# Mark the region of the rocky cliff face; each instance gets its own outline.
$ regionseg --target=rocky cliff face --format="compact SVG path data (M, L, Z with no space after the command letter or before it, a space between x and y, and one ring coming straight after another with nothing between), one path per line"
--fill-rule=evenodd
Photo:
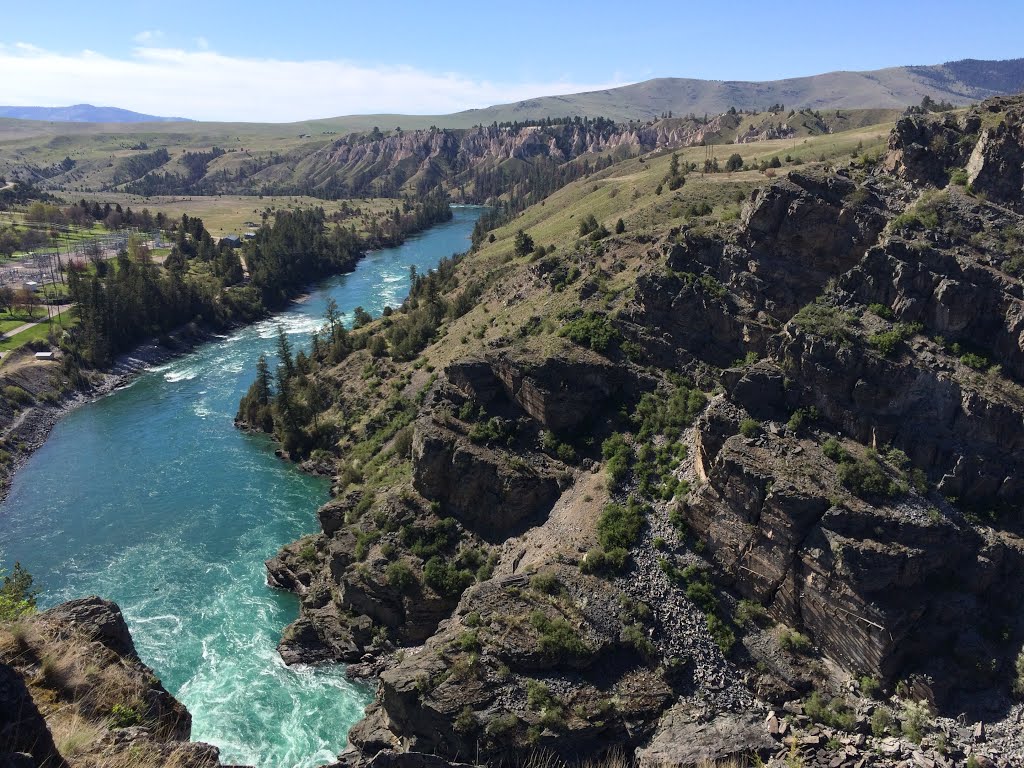
M189 741L191 722L189 712L164 689L151 670L139 660L124 618L115 604L93 597L65 603L0 629L0 764L29 768L126 765L141 766L178 766L182 768L217 768L220 764L215 746Z
M348 659L351 673L377 677L377 700L350 736L350 764L411 752L490 762L543 750L577 758L623 744L642 765L684 765L756 753L773 765L949 765L972 754L978 764L1015 764L1024 758L1012 688L1024 636L1019 585L1024 559L1021 471L1024 407L1019 182L1019 103L1002 100L953 117L904 119L891 136L888 156L875 167L801 168L749 195L736 222L606 239L599 248L580 240L564 258L582 271L577 282L554 288L535 259L503 256L475 311L486 343L470 343L469 323L452 323L415 364L376 363L362 351L330 370L348 408L374 365L387 372L395 394L418 403L400 430L348 444L337 498L320 510L323 533L287 548L268 564L271 582L302 594L303 613L281 644L286 661ZM486 251L458 267L466 279L485 263ZM376 447L368 465L354 463L369 444ZM394 402L378 397L382 413L395 413Z

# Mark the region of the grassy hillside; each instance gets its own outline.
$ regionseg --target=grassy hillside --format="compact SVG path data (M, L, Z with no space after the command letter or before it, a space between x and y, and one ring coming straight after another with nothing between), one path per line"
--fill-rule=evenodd
M539 245L551 250L563 262L569 254L582 255L578 225L589 214L612 233L621 217L626 234L593 247L598 256L597 266L612 275L604 291L613 296L635 283L637 270L643 268L649 241L654 243L675 227L687 226L714 230L738 220L742 204L754 189L769 183L771 175L755 170L713 173L690 172L683 187L671 192L664 183L669 173L672 153L667 152L647 158L622 162L560 190L494 232L495 241L466 259L466 279L502 273L511 263L517 270L536 260L534 256L516 256L514 249L515 234L521 228ZM447 327L443 340L424 351L425 362L438 369L463 355L480 340L498 338L530 325L530 316L549 318L540 336L558 344L556 316L579 305L576 291L551 291L535 283L532 290L521 290L516 301L483 302ZM844 165L856 159L873 158L884 152L890 125L875 125L834 135L715 148L713 155L721 165L735 151L748 166L776 156L793 158L774 173L782 175L792 168L827 164ZM705 147L694 147L678 152L679 163L704 163ZM710 212L697 213L700 203L710 205Z
M670 111L676 114L718 114L732 107L744 110L762 110L774 104L785 104L787 108L837 109L876 108L900 109L920 102L924 96L961 105L996 95L1004 95L1024 90L1024 58L1005 61L967 60L932 66L897 67L865 72L833 72L813 76L762 82L705 80L681 78L660 78L608 90L540 98L460 113L455 118L471 117L474 122L504 121L551 115L601 115L615 120L650 119Z

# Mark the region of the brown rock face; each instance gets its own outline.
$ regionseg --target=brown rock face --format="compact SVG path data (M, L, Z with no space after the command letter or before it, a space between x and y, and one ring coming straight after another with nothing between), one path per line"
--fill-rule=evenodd
M966 165L968 182L975 191L985 194L989 199L1003 203L1024 213L1024 126L1021 121L1023 114L1018 107L1008 113L1005 120L994 127L984 129Z
M1014 503L1024 497L1019 471L1024 467L1024 422L1020 404L1001 393L975 389L954 374L960 369L950 360L948 372L926 364L916 354L890 360L856 346L846 346L796 330L778 337L778 356L791 378L797 380L807 402L818 408L828 419L861 442L880 446L891 444L904 450L916 466L924 468L946 494L971 500Z
M490 762L543 749L567 759L615 745L635 744L649 729L650 719L667 707L672 691L659 675L637 663L636 651L621 639L614 591L609 584L580 574L574 567L556 570L565 592L540 600L528 590L526 578L492 579L468 590L455 614L423 648L381 673L377 703L350 733L350 743L365 755L400 744L411 751L429 752L454 760L471 749L478 759ZM566 655L541 646L535 625L538 612L556 621L566 621L583 643L583 650ZM557 705L562 713L555 729L541 728L542 708L526 692L543 680L539 690L557 690ZM471 660L452 647L468 632L463 620L469 614L481 618L474 636L481 645ZM474 713L473 724L455 722L466 709ZM497 723L504 723L505 732L495 738ZM614 708L607 706L611 696L616 700ZM586 599L587 611L577 608Z
M609 401L621 395L629 386L624 371L599 355L585 350L574 350L573 357L555 355L539 361L505 352L485 359L460 361L449 366L445 372L446 378L457 388L480 404L488 405L503 396L545 428L560 433L574 430L582 426L597 413L602 412Z
M720 401L700 421L696 473L706 482L685 504L685 514L741 594L760 602L786 623L802 627L827 654L849 668L886 678L906 672L906 665L932 671L950 662L950 648L961 648L978 658L996 651L978 636L972 622L955 621L956 612L969 605L979 611L992 584L1011 575L1014 563L1024 562L1024 542L1014 537L984 537L975 532L951 509L940 510L913 493L867 502L848 493L836 480L836 467L813 442L768 434L752 440L731 433L728 404ZM982 681L964 674L956 682L966 685Z
M417 421L413 443L413 486L425 497L439 501L443 508L472 530L491 541L500 541L521 532L539 520L550 509L560 492L556 478L548 471L511 460L511 455L471 443L468 439L427 419Z
M84 634L91 640L97 641L121 656L137 660L138 658L130 632L119 608L115 603L95 596L70 601L56 606L41 614L39 620L49 623L57 633L75 632Z
M909 243L894 237L884 245L869 249L861 262L840 280L840 286L862 304L878 303L891 308L897 318L905 322L923 324L931 333L943 336L947 341L965 343L974 349L983 350L1019 380L1024 380L1024 292L1019 281L975 257L970 257L956 249ZM982 230L982 218L958 192L950 194L949 213L971 231ZM1024 224L1021 218L999 210L1001 224L1011 230Z
M655 356L667 365L674 357L679 365L693 356L718 367L726 367L749 351L764 352L770 336L802 307L819 295L827 282L855 266L866 248L876 241L885 223L885 203L868 188L854 196L855 184L842 175L792 171L786 179L754 192L744 209L742 234L730 241L686 232L679 243L664 248L669 274L644 275L637 280L636 305L624 313Z
M637 765L643 768L658 768L669 765L681 766L713 764L733 758L745 758L755 754L767 754L774 745L766 732L762 719L752 712L739 714L703 712L688 702L674 707L665 714L649 744L637 752Z
M971 136L979 130L982 120L975 114L969 114L959 120L949 115L942 119L936 119L923 116L908 116L898 121L889 138L889 150L882 167L885 172L915 183L944 187L949 179L949 168L963 166L973 147L973 141L964 141L965 136Z

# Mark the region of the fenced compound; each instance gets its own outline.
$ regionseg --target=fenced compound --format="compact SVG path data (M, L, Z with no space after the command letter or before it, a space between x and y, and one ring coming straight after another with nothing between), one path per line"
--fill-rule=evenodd
M30 254L9 260L0 261L0 286L19 288L26 285L40 287L63 282L62 273L72 264L85 267L92 261L112 259L122 250L127 248L129 237L139 234L150 248L164 247L160 231L141 232L135 227L87 239L73 240L67 239L57 247L42 248Z

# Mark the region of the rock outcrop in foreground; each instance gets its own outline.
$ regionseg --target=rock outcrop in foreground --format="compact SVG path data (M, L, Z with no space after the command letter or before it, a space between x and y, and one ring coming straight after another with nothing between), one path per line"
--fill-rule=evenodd
M0 766L22 768L63 768L120 766L194 768L219 768L218 749L208 744L190 741L191 718L186 709L165 690L150 668L140 661L119 607L95 596L65 603L0 629Z
M644 766L686 766L733 757L776 765L875 766L1020 765L1023 761L1020 655L1024 640L1024 287L1024 99L1002 99L959 114L901 119L883 157L839 168L808 164L750 193L736 219L559 244L558 258L511 255L511 231L457 265L440 302L440 337L410 363L388 349L422 313L423 296L363 332L362 343L311 362L313 377L332 386L331 404L317 418L340 425L337 496L319 512L323 532L288 547L268 563L271 583L301 594L302 613L280 644L285 661L348 661L350 673L378 680L377 699L350 734L348 765L426 764L436 759L496 763L546 751L569 761L623 749ZM464 290L474 306L447 314Z

